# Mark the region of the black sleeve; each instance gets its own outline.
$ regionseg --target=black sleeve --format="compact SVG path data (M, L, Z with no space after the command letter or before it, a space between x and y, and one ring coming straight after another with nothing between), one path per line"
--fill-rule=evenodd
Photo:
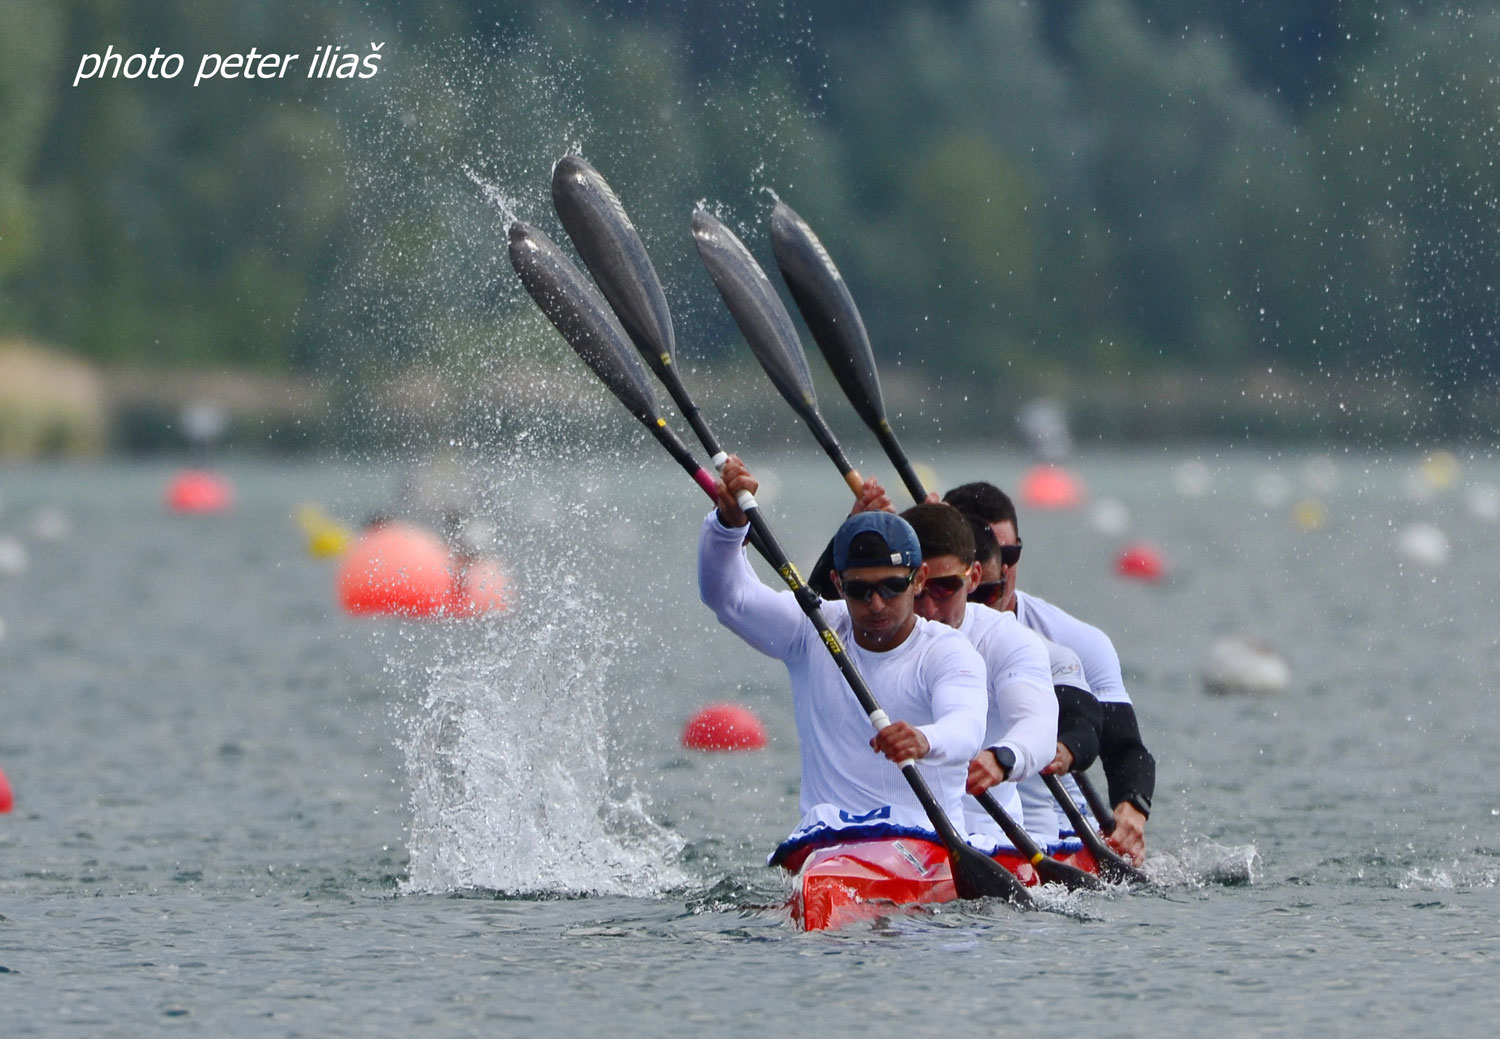
M1128 703L1102 703L1103 722L1099 757L1108 782L1108 795L1111 806L1130 801L1149 816L1155 781L1155 759L1142 743L1133 706Z
M811 572L805 576L806 584L824 600L837 600L839 595L831 580L830 573L833 568L833 541L831 538L823 553L814 565Z
M1087 770L1097 758L1100 750L1102 719L1102 705L1091 693L1066 685L1056 685L1054 688L1059 704L1058 741L1068 748L1074 759L1073 769L1081 771Z

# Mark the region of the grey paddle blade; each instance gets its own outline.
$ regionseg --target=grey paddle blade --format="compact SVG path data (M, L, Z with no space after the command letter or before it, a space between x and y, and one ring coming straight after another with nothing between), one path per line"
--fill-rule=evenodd
M675 362L675 340L672 320L659 279L642 240L611 187L594 167L579 156L566 156L555 165L552 178L552 196L559 218L592 276L642 356L657 371Z
M780 393L804 418L818 413L810 370L791 318L768 277L741 240L721 222L701 207L692 214L692 230L699 254L749 346Z
M778 266L797 305L833 373L850 402L867 426L874 428L885 423L886 418L876 365L866 328L842 276L810 226L784 202L777 201L771 216L771 239Z
M594 286L541 230L518 220L509 229L509 255L513 268L537 305L580 356L632 414L643 421L655 420L659 412L642 366L617 319Z

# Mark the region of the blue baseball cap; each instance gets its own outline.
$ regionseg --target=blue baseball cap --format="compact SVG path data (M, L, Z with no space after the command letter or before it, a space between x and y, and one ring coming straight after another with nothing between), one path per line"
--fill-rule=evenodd
M909 523L896 514L882 511L869 511L855 514L846 519L836 532L833 543L833 569L840 573L852 568L898 566L913 569L922 563L922 554L917 535Z

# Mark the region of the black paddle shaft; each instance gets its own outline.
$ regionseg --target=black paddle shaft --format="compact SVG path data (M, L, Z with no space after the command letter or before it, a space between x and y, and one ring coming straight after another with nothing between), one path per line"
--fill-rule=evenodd
M991 791L985 790L975 798L999 825L1006 836L1023 857L1027 858L1044 882L1060 883L1072 890L1079 889L1098 890L1103 888L1103 883L1098 877L1079 868L1047 856L1026 830L1009 815Z
M1085 773L1081 771L1071 772L1082 794L1099 822L1101 832L1106 836L1112 834L1116 824L1112 809Z
M1062 808L1080 839L1094 857L1101 875L1112 881L1134 884L1146 884L1150 879L1106 844L1093 829L1056 776L1044 773L1042 778L1049 790Z

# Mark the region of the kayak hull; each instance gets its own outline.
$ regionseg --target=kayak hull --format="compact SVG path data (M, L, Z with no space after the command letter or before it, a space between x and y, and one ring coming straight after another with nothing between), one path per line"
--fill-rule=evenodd
M954 901L957 897L946 849L940 844L918 838L906 837L853 840L811 848L786 864L796 874L795 891L790 906L794 921L804 930L834 929L889 915L893 909ZM1029 886L1040 881L1030 862L1012 852L1000 852L993 857ZM1060 858L1094 873L1095 869L1087 850Z

